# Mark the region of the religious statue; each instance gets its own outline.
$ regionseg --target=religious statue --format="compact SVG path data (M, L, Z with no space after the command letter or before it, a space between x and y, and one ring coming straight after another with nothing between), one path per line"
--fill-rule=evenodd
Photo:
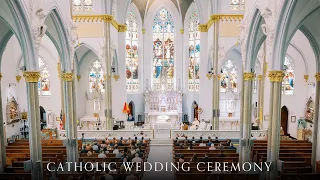
M159 78L161 74L162 68L161 60L159 59L158 59L155 65L155 78Z
M228 96L227 105L228 108L227 109L228 112L233 112L234 110L234 100L232 96L230 96L232 95Z
M93 101L94 108L93 106L94 110L94 111L99 112L100 110L100 90L99 86L97 82L96 81L94 86L95 88L93 90L93 100L94 102Z
M53 116L51 110L48 110L47 115L47 124L49 127L50 128L54 128L54 123Z
M305 129L306 128L306 124L305 120L301 117L300 118L298 121L298 129Z

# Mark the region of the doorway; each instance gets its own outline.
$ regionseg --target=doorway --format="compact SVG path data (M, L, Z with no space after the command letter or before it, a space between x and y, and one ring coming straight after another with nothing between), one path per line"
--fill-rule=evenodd
M281 109L281 126L283 130L284 134L284 135L288 135L287 131L288 123L288 110L286 106L283 106Z

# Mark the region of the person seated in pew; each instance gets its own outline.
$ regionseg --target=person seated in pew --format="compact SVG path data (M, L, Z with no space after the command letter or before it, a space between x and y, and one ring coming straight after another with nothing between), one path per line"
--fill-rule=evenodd
M113 150L113 154L118 154L119 152L118 146L115 146L115 149Z
M118 158L123 158L124 157L124 153L125 152L121 151L117 154L116 155L115 157Z
M144 137L142 137L142 141L143 145L147 144L147 140L144 139Z
M188 146L188 150L193 150L194 148L193 149L193 144L191 144Z
M105 175L104 173L105 180L113 180L113 176L111 175L110 174L109 168L106 168Z
M107 148L103 148L103 150L105 154L109 154L110 153Z
M90 151L88 151L87 156L87 157L91 157L93 153Z
M120 140L117 144L117 146L124 146L124 143L123 145L122 140Z
M236 147L234 147L233 143L230 143L230 147L229 145L228 149L236 149Z
M214 143L212 143L209 149L210 150L216 150L216 146L215 148Z
M85 147L84 145L80 152L81 153L87 153L89 151L86 149L86 145Z
M105 141L103 140L101 144L100 143L100 148L104 148L108 146L107 145Z
M174 146L179 146L179 142L178 144L177 140L174 140L173 142Z
M206 147L206 145L203 140L199 145L199 147Z
M202 135L199 140L195 142L198 143L202 143L203 141Z
M207 146L211 147L211 146L213 143L211 139L209 140L208 141Z
M131 145L131 152L130 150L132 156L133 155L136 153L136 149L134 145Z
M224 148L223 144L221 142L217 148L216 146L216 149L220 149L223 150Z
M189 142L191 142L195 141L195 137L193 136L191 141Z
M219 154L218 153L217 157L225 157L225 154L224 156L222 149Z
M226 140L226 144L225 142L224 146L230 146L231 140L227 139Z
M95 152L99 153L99 147L97 143L96 143L92 146L92 150Z
M93 150L92 149L91 145L88 143L86 146L86 150L89 151Z
M106 158L106 155L104 151L101 151L99 155L98 154L98 158Z
M198 163L199 160L197 154L194 154L192 158L191 157L190 162L193 162Z
M132 142L131 138L129 137L126 143L131 144Z
M175 158L177 158L181 156L181 155L178 150L177 152L176 150L175 154Z
M178 161L180 163L184 163L184 155L181 155Z
M215 137L215 139L214 143L220 143L220 140L219 142L218 137Z
M205 157L200 160L199 162L212 162L212 160L210 159L208 154L206 153L205 152Z
M134 158L133 158L131 162L141 162L144 161L140 158L138 153L136 153Z

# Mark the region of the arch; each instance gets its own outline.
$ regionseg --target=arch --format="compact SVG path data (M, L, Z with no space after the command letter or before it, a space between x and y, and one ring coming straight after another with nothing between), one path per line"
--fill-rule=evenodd
M91 55L94 57L91 59L99 59L98 56L99 58L97 51L91 46L86 43L81 43L75 47L75 58L74 58L76 62L76 66L78 74L79 76L80 70L80 69L84 61ZM105 63L101 62L102 66L103 69L106 70L105 65Z
M301 56L305 66L305 74L309 74L309 70L307 61L305 56L301 49L296 45L290 42L290 46L294 48L300 55Z
M281 126L285 136L286 135L289 134L287 133L288 131L288 123L289 111L287 107L285 106L284 105L281 109Z
M135 103L132 101L130 101L129 104L130 113L134 118L135 116Z

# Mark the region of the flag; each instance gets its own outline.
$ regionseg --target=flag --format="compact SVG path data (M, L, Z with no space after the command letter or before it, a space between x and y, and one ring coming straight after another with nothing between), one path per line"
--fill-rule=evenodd
M123 109L123 113L128 114L130 113L130 109L127 103L125 101Z

